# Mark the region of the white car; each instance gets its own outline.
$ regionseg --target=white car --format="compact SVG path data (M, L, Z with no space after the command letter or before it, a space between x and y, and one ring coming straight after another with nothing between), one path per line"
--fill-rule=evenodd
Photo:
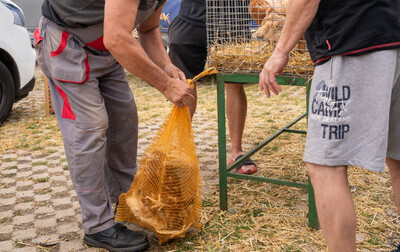
M34 71L35 73L36 55L32 46L28 31L25 27L25 19L22 10L15 4L8 0L0 0L0 125L6 120L10 113L14 103L22 98L26 97L33 88L35 84Z

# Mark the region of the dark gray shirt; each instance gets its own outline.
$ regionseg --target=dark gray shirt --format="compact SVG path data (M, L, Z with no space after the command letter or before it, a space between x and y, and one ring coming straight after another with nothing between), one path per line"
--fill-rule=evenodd
M42 7L42 15L52 21L61 26L68 27L84 27L98 24L103 23L104 19L104 12L105 0L44 0ZM157 0L140 0L139 10L148 10L152 8ZM156 9L166 0L159 0L155 9Z
M42 7L42 13L45 17L59 25L69 27L82 27L99 24L103 22L104 18L104 10L105 0L63 0L44 0Z

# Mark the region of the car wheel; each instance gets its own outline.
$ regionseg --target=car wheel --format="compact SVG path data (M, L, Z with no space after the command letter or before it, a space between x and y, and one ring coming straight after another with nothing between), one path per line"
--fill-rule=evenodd
M1 62L0 63L0 125L6 120L10 113L14 102L15 96L15 91L14 82L11 74L7 67Z

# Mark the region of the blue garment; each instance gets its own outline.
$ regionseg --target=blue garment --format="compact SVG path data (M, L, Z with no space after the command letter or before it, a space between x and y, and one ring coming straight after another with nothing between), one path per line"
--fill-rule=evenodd
M161 32L168 32L168 29L170 24L178 14L180 9L181 1L182 0L168 0L163 7L162 12L163 14L168 15L168 20L169 21L160 19L160 28Z

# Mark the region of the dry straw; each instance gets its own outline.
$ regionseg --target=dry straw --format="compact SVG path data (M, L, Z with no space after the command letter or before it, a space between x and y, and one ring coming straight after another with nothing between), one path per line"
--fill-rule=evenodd
M239 73L257 73L261 71L266 61L272 54L275 46L275 42L252 39L252 40L244 42L240 42L237 40L226 41L220 44L215 43L209 46L209 55L208 62L210 66L215 66L220 72ZM284 70L283 73L291 75L303 76L310 76L313 72L313 63L310 58L309 53L304 49L299 49L297 44L296 46L290 53L289 61L287 66Z
M203 202L201 218L202 230L192 230L182 239L174 240L162 246L157 245L157 240L150 236L152 244L151 251L319 251L327 251L326 244L320 230L309 229L307 214L308 197L306 190L258 182L229 179L228 194L229 211L220 211L219 206L219 197L217 163L216 120L216 87L214 82L205 82L197 86L199 106L193 120L195 140L196 144L201 133L208 130L213 132L207 140L207 151L198 145L199 162L204 178L203 191L209 190L201 196ZM399 242L399 221L392 193L390 178L388 171L381 173L373 173L357 167L351 167L348 172L351 190L355 201L357 217L357 251L391 251L394 247L389 244ZM29 151L33 155L49 155L48 150L55 148L62 148L61 136L54 115L45 115L44 102L43 80L39 77L36 89L41 95L36 92L27 97L25 101L17 103L8 121L0 129L0 139L1 153L17 153L21 150ZM284 86L281 94L267 99L263 93L259 92L257 85L247 84L245 88L248 100L248 113L243 142L246 151L251 148L281 127L305 111L305 87ZM307 175L302 158L305 139L302 135L284 134L252 157L259 167L258 175L276 178L283 178L300 182L307 182ZM162 94L132 75L128 78L138 106L140 129L140 145L146 146L150 143L145 140L151 138L158 128L153 125L161 122L170 109ZM296 129L305 129L307 123L303 120L296 125ZM3 169L7 169L8 160L1 160ZM199 128L207 122L213 122L209 128ZM1 181L5 181L6 172L1 174ZM210 169L214 171L207 175L206 171ZM8 185L1 182L0 187Z

